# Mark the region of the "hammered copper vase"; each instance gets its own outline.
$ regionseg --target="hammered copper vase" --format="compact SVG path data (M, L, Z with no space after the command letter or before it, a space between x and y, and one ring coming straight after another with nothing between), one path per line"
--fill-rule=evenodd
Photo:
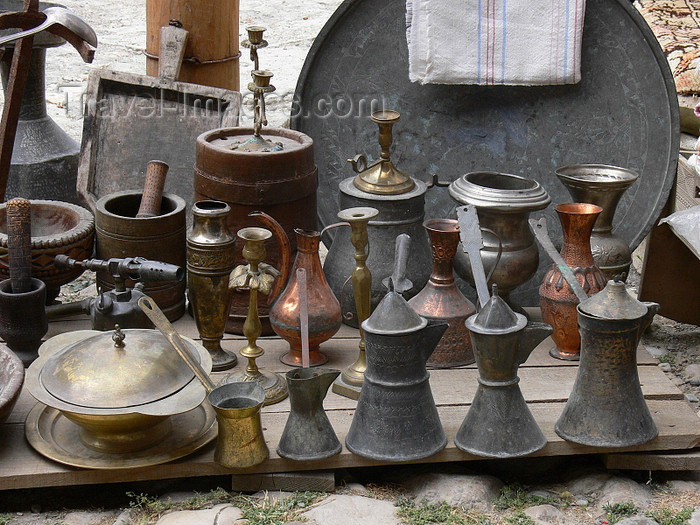
M318 366L326 362L328 358L319 349L320 344L329 339L339 330L341 323L341 312L340 305L327 282L323 272L319 255L320 232L296 228L295 232L297 244L297 255L289 275L289 280L285 288L270 310L270 322L274 331L290 344L290 351L279 359L285 364L297 367L302 366L300 315L300 296L296 270L302 268L306 269L308 302L309 352L310 366Z
M590 237L595 223L603 208L592 204L580 203L566 203L555 207L563 229L563 245L560 253L566 263L570 267L588 296L595 294L605 287L606 280L600 269L595 265L590 245ZM553 357L566 360L578 360L580 353L580 336L577 323L577 311L578 299L557 267L553 265L545 276L539 292L543 320L552 326L554 331L552 335L555 345L549 352Z
M433 271L427 284L417 295L408 301L415 312L429 320L439 320L448 322L448 327L434 352L427 361L427 366L435 368L450 368L469 364L475 361L468 330L464 321L476 311L474 305L466 299L456 285L453 272L453 263L459 242L459 227L457 221L452 219L430 219L423 223L431 242L433 261Z

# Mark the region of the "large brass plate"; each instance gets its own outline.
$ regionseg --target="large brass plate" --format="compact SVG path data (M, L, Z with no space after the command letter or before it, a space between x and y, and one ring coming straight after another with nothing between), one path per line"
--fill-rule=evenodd
M207 401L189 412L172 416L172 432L162 441L142 451L123 453L109 453L96 451L84 445L79 438L80 427L68 420L60 411L38 402L28 414L25 425L25 435L30 445L40 454L59 463L75 467L98 469L118 469L150 466L168 462L185 456L199 449L216 438L217 434L216 415Z

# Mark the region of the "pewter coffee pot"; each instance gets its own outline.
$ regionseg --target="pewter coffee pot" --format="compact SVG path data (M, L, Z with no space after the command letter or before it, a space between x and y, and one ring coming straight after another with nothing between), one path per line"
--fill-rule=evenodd
M323 459L339 453L342 448L341 444L323 408L323 401L332 382L340 375L340 371L336 369L316 368L297 368L285 373L289 394L291 409L277 449L278 456L301 461Z
M657 436L658 431L643 396L639 380L636 358L637 347L642 334L660 308L658 304L649 302L642 303L631 296L626 290L625 283L611 280L602 291L577 305L579 330L581 335L581 355L577 378L564 410L555 426L556 433L565 440L585 445L603 447L630 447L645 443Z
M465 323L470 335L479 372L478 387L470 408L454 440L457 447L474 455L503 458L517 457L532 453L544 447L547 441L527 406L518 384L518 366L525 362L534 348L552 333L552 328L544 323L528 323L525 316L514 312L498 294L497 284L493 284L491 297L479 313L468 318Z
M441 424L430 387L426 364L448 326L445 322L428 321L414 312L399 292L413 286L403 275L408 254L408 236L402 234L397 239L397 254L394 273L386 283L389 290L372 315L361 324L365 332L367 367L357 406L346 440L346 446L353 453L373 459L387 461L411 461L431 456L444 448L447 442L446 434Z

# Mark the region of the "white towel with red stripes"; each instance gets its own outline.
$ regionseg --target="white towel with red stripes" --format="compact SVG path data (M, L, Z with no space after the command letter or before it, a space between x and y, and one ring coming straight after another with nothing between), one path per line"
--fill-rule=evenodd
M409 76L411 81L427 84L530 85L574 84L581 80L581 46L586 0L406 0L407 36L409 55Z

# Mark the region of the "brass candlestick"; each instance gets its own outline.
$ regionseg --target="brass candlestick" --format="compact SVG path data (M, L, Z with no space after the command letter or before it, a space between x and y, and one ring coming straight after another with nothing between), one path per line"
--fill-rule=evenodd
M415 186L414 180L407 174L395 167L390 158L390 150L393 140L392 131L393 125L399 121L400 117L399 112L391 110L385 110L372 113L371 120L379 125L379 142L381 149L380 159L368 166L365 155L358 155L354 158L349 160L354 171L358 174L353 181L355 187L368 193L375 194L392 195L401 194L411 191Z
M238 231L237 236L245 242L242 253L248 264L236 267L230 275L229 288L248 288L250 293L248 314L243 326L243 332L248 341L247 345L240 350L240 354L249 361L245 370L231 374L223 379L222 384L235 382L256 381L260 383L265 392L265 406L282 401L288 394L285 381L278 374L260 371L255 360L264 354L264 350L256 344L257 339L261 334L262 328L258 313L258 293L269 294L274 280L280 273L273 267L262 262L266 255L264 242L272 236L269 230L257 227L248 227Z
M349 224L351 228L351 242L355 249L354 257L356 264L351 276L360 332L359 355L355 362L343 371L333 384L333 392L352 399L358 399L364 379L364 374L367 366L365 351L365 334L360 324L370 316L370 303L371 273L366 264L369 252L367 225L369 221L378 215L378 210L370 207L356 207L343 210L338 213L339 219Z

